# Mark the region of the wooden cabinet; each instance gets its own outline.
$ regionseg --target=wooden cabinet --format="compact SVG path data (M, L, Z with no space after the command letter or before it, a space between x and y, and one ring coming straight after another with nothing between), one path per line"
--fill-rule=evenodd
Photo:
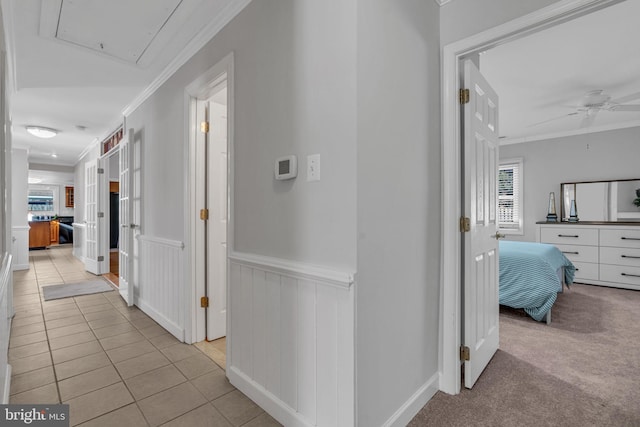
M30 228L29 233L29 249L33 248L46 247L50 245L51 241L50 221L34 221L29 223Z
M538 240L543 243L551 243L558 247L576 267L575 281L581 283L640 290L640 225L631 225L627 223L618 225L577 223L574 225L569 223L553 224L544 223L539 225Z
M53 244L58 244L59 242L59 221L55 220L50 222L50 243Z
M74 187L70 186L66 186L68 187L65 187L65 207L73 208L74 206Z

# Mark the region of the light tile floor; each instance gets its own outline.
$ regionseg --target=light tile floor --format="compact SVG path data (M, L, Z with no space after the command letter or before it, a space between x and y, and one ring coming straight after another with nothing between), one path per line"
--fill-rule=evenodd
M280 425L253 402L229 383L222 368L197 347L181 343L139 309L127 307L117 291L49 301L42 301L41 286L96 278L85 271L82 263L71 255L71 247L56 247L45 250L30 252L30 270L14 272L14 298L15 316L12 323L9 356L12 372L10 403L44 404L49 403L69 403L71 425L136 427L141 426L226 426L267 427Z

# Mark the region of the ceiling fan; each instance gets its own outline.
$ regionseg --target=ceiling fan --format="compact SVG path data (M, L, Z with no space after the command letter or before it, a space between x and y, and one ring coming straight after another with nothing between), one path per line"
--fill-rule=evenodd
M564 115L530 125L529 127L536 126L541 124L571 116L583 114L584 116L579 128L585 128L590 126L594 121L597 114L602 110L612 112L640 112L640 104L624 104L635 99L640 99L640 92L635 93L615 99L610 99L613 98L602 89L588 91L583 97L577 106L571 106L575 111Z

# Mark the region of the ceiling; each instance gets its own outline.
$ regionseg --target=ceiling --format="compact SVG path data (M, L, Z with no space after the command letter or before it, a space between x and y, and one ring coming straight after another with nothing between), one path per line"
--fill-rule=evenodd
M247 4L247 0L1 0L9 67L13 147L27 149L30 163L73 166L85 150L108 136L122 123L123 111L143 93L186 61L185 52L194 53ZM52 139L40 139L25 132L28 124L56 129L60 133Z
M122 112L186 61L188 52L193 53L247 4L246 0L1 0L10 72L10 81L13 147L28 149L30 163L73 166L85 150L108 136L122 121ZM640 26L633 22L640 13L640 0L629 0L594 13L488 50L480 56L481 70L500 95L501 134L505 143L516 142L616 128L640 125L640 112L622 112L600 111L591 126L582 129L583 114L573 114L586 91L602 89L614 99L640 91ZM61 132L53 139L43 140L27 134L25 125L38 125L56 129ZM629 103L640 103L640 98Z
M611 97L611 101L625 97L633 99L622 104L640 104L640 26L636 22L640 14L640 0L628 0L489 50L480 54L480 70L499 95L500 133L503 143L514 143L625 127L640 126L640 111L598 111L589 127L582 127L587 111L578 111L584 96L589 91L602 90Z

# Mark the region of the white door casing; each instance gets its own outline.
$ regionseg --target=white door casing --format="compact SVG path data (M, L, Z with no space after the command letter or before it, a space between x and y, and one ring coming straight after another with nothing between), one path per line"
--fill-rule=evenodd
M498 239L497 210L497 183L498 161L498 97L471 60L465 60L464 65L464 88L469 89L469 102L464 105L464 179L464 216L470 219L470 231L463 234L464 329L463 338L464 345L469 348L469 360L465 360L465 387L471 388L498 349L499 339Z
M119 289L120 293L130 307L134 305L133 262L133 233L134 229L131 198L132 194L133 180L132 167L134 130L129 128L119 144L119 254Z
M209 100L207 109L210 126L208 137L207 162L207 184L209 216L207 231L207 262L208 266L207 273L208 296L210 301L207 316L207 340L213 340L226 336L226 317L227 245L227 219L228 213L227 206L227 110L226 106ZM226 88L226 83L221 90Z
M100 208L99 181L98 177L99 159L95 159L85 163L85 204L84 221L86 225L85 232L85 269L94 274L101 274L100 263L98 259L100 255L100 231L98 225L98 213Z

